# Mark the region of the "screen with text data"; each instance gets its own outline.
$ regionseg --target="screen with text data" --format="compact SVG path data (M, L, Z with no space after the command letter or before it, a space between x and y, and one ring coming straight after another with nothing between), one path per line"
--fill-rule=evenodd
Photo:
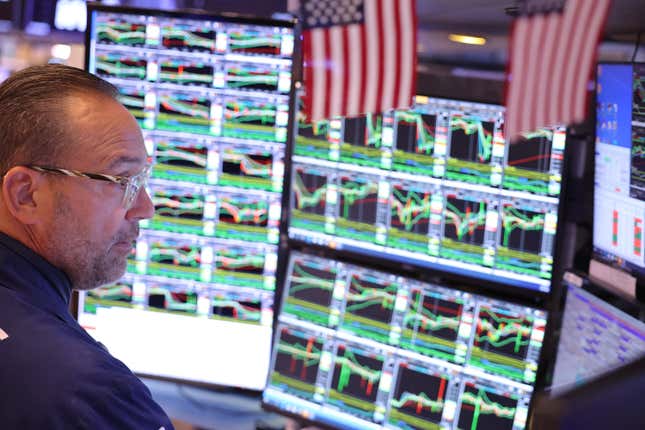
M566 130L559 128L537 130L509 143L503 135L504 110L502 106L417 96L413 109L353 118L340 118L312 123L300 119L295 140L291 179L288 237L299 241L337 248L347 251L487 280L506 285L549 293L553 271Z
M88 26L87 69L117 86L120 100L139 122L153 168L148 190L155 207L154 218L140 222L142 232L130 257L126 276L117 284L89 292L80 299L79 322L137 373L258 390L264 388L270 355L286 145L288 134L292 60L295 40L293 22L257 21L201 15L111 8L91 5Z
M276 330L268 384L263 394L263 402L271 408L340 429L500 429L519 430L525 428L543 341L547 315L545 311L480 296L445 286L423 282L324 257L293 251L289 260L286 283Z
M566 302L564 311L555 367L552 383L552 392L557 393L584 384L610 371L625 365L645 355L645 313L634 315L602 299L590 291L565 281L566 293Z
M594 256L602 261L607 262L641 278L645 277L645 251L643 237L643 224L645 217L645 64L599 64L597 76L594 209L594 225L593 234Z

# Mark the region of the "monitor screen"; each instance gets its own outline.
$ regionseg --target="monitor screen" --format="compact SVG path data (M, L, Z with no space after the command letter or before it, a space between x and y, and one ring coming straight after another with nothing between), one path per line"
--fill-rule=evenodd
M292 22L247 20L212 16L113 8L91 5L88 24L87 69L117 86L121 101L139 121L152 164L149 192L155 207L154 219L141 221L141 234L129 260L127 275L117 284L91 291L80 298L79 322L137 373L259 390L264 386L269 365L286 147L288 131L294 27Z
M263 394L263 402L269 408L299 416L318 423L342 429L401 428L467 428L524 429L537 372L547 316L545 311L485 297L440 285L432 284L324 257L292 251L289 261L286 282L277 323L268 384Z
M599 64L597 74L595 166L594 207L594 224L593 233L594 257L621 269L641 279L645 277L645 252L643 234L645 209L645 64Z
M292 167L289 221L289 238L415 265L546 293L550 291L553 268L566 129L560 128L539 130L509 144L503 136L504 107L500 106L417 96L415 105L411 110L347 119L340 118L314 123L299 122Z
M565 280L566 300L552 383L552 392L557 393L588 382L599 376L645 355L645 322L638 318L638 311L633 315L603 300L591 292ZM645 318L645 313L639 317Z

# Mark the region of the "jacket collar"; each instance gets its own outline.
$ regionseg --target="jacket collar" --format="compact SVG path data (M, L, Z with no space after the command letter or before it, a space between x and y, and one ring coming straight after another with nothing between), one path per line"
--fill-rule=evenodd
M71 282L64 272L52 265L41 256L18 241L0 231L0 285L13 290L33 305L45 311L52 313L67 322L71 317L68 310L72 287Z

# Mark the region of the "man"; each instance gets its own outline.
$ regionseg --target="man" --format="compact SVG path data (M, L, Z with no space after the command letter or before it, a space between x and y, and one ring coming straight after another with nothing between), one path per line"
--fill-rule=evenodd
M116 90L111 84L78 69L60 65L34 66L17 73L0 85L0 429L172 429L172 424L141 381L86 333L69 314L68 306L72 289L87 290L116 280L124 274L127 256L138 233L138 222L153 215L154 207L144 187L148 172L146 151L137 121L115 100Z

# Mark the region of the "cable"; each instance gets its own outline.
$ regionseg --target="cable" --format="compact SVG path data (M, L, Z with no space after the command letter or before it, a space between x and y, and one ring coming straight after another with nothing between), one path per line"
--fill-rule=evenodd
M638 32L637 37L637 39L634 51L632 57L631 62L634 63L637 55L638 50L640 46L641 36L642 32Z

